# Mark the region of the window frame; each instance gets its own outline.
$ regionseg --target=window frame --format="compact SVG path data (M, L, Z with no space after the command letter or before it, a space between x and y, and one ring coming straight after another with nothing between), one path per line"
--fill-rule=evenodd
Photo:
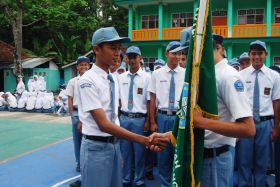
M280 23L280 7L274 7L274 23ZM279 20L277 21L276 19L276 15L279 14ZM276 9L279 9L279 13L276 13Z
M141 29L157 29L158 27L158 22L159 18L158 20L158 14L151 14L149 15L141 15ZM144 21L148 23L146 23L148 27L149 28L143 28L143 17L147 16L148 19ZM150 22L153 20L151 20L151 16L155 16L155 17L154 21L153 19L155 27L151 28L150 26Z
M265 9L263 8L250 8L248 9L237 9L237 19L238 25L257 24L264 24L265 14ZM248 16L253 16L253 23L248 23ZM257 22L257 17L261 15L262 17L262 22ZM245 11L245 14L240 15L239 12L240 11ZM244 23L240 21L240 17L243 17L244 21ZM261 10L262 10L262 14L256 12L260 10ZM254 11L252 13L248 12L250 11Z
M177 13L173 12L175 13L171 13L171 28L182 27L189 27L193 25L193 16L194 16L193 12L175 12ZM175 19L179 20L179 24L178 24L175 26L173 26L173 15L174 15L178 14L179 16L179 17ZM182 26L181 23L182 23L182 19L184 19L185 25ZM185 17L182 17L182 14L185 14ZM191 21L191 24L188 25L189 21ZM192 16L189 15L192 14Z
M273 56L273 65L280 66L280 56ZM277 57L278 59L279 57L279 62L278 60L279 64L276 64L275 62Z

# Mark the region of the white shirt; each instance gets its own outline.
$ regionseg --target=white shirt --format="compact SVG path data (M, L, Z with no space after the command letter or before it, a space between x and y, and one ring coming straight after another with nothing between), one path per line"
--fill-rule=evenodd
M28 100L27 98L26 109L29 110L33 110L35 106L37 94L36 92L30 92L29 95Z
M245 85L241 78L240 74L232 67L228 63L227 59L224 59L215 65L216 83L217 94L218 108L218 114L220 118L219 120L224 121L233 122L240 118L253 116L251 111L248 98L246 94L246 90ZM220 147L224 145L228 145L235 146L236 139L234 138L224 136L205 129L205 138L204 147L209 148L215 148Z
M110 136L112 135L101 131L96 122L91 115L90 111L98 109L103 109L105 112L108 119L110 119L112 113L111 100L110 85L110 81L107 79L108 73L100 68L93 64L92 68L83 74L83 76L79 79L78 84L78 98L79 118L83 125L82 128L82 133L87 135L104 136ZM113 74L113 78L115 83L115 111L116 115L115 125L119 125L118 115L119 97L119 87L117 79Z
M52 92L48 93L45 93L43 101L43 109L49 109L54 106L54 96Z
M118 80L119 80L120 93L121 107L121 111L127 112L138 113L142 113L146 114L147 112L147 101L150 99L148 91L148 86L151 79L151 77L145 72L140 68L139 69L136 73L134 80L133 89L133 107L131 111L128 110L128 105L129 91L131 79L129 76L133 74L129 71L128 71L120 75L119 76Z
M76 87L78 81L80 77L81 76L76 76L78 77L75 77L71 79L70 80L68 83L67 87L66 88L65 94L68 96L71 96L73 99L73 106L77 106L76 107L78 106L78 101L77 94L78 90L77 85Z
M45 93L43 92L39 92L37 96L35 105L35 109L41 109L43 106L43 102L45 98L43 97L45 97Z
M164 109L164 110L168 109L169 101L169 93L171 76L170 69L167 64L166 66L156 70L152 73L152 77L148 88L148 91L153 93L156 94L157 103L158 109ZM174 69L175 73L174 75L175 85L175 108L177 108L180 100L181 93L183 86L185 73L185 69L181 67L179 65Z
M29 96L29 92L25 91L24 91L21 96L19 100L18 101L18 108L24 108L26 106L27 100Z
M267 116L274 115L273 105L272 101L279 99L280 99L280 77L278 73L273 70L270 69L264 65L263 65L258 75L259 88L260 92L260 116ZM253 109L253 105L254 87L256 74L255 70L252 65L251 66L241 71L240 73L242 77L245 81L245 83L247 90L248 95L250 102L251 109Z
M24 81L20 81L17 85L16 91L18 94L22 94L25 90L25 86L23 82Z
M9 106L9 107L16 108L17 108L17 101L15 96L14 96L10 93L8 93L7 102Z
M2 106L6 105L6 102L4 98L0 96L0 106Z

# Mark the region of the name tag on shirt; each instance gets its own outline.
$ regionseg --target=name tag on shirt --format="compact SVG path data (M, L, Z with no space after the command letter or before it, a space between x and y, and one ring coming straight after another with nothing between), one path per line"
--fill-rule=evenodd
M161 83L167 82L167 80L160 80L160 84Z
M143 88L138 88L137 90L137 94L142 95L143 93Z
M271 88L269 88L265 87L264 90L264 95L270 95Z
M122 83L122 85L128 85L128 83Z

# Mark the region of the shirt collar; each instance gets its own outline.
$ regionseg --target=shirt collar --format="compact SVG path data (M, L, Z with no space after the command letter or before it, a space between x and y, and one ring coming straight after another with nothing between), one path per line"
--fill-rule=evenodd
M219 69L220 68L226 65L227 63L228 65L228 60L225 58L223 59L217 63L215 64L215 68Z
M140 78L143 74L145 72L140 68L139 69L135 74L140 76ZM128 75L134 75L129 71L128 71Z
M108 75L108 73L99 67L94 64L93 64L91 69L99 75L105 79L107 79Z
M167 64L162 68L165 68L165 70L167 73L171 71L171 70ZM177 73L178 73L180 68L179 63L178 66L174 69L173 70Z
M260 71L261 72L265 74L267 73L267 69L268 69L265 65L264 63L263 66L259 69ZM250 74L253 74L254 73L256 69L251 65L249 65L251 66L247 68L251 68L248 70L250 70Z

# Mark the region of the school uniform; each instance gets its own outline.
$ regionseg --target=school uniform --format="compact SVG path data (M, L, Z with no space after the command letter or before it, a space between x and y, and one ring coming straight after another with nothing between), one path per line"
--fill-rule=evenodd
M239 72L246 82L247 94L250 101L250 105L253 112L256 130L256 135L252 138L241 138L239 148L238 186L252 186L252 176L254 179L254 184L256 187L260 186L265 186L266 172L270 156L269 151L270 153L271 136L272 128L274 125L273 121L274 117L273 102L275 100L280 99L280 77L278 73L270 69L264 65L257 71L251 64L251 66Z
M18 101L18 111L20 112L24 112L25 111L26 103L27 105L27 100L29 96L29 92L25 91L24 91Z
M17 85L16 89L16 93L20 95L20 97L25 90L25 86L22 80L21 79Z
M2 111L6 110L6 106L7 104L5 100L2 96L4 94L2 91L0 94L0 111Z
M122 127L130 131L141 135L145 135L144 130L144 125L146 120L147 112L147 103L150 98L147 91L150 80L150 76L139 67L139 69L134 75L129 71L119 75L120 96L121 104L121 110L120 123ZM134 183L137 186L144 184L145 172L145 161L146 149L144 145L126 140L120 140L121 151L124 164L123 167L123 184L130 184ZM132 176L132 167L134 167L134 176Z
M39 113L41 113L43 110L43 102L45 95L45 93L43 92L39 92L37 96L35 105L34 110L34 112Z
M45 113L54 113L55 110L54 105L54 96L52 92L48 92L50 93L45 93L45 95L43 101L42 112Z
M17 101L16 97L9 92L5 93L8 94L7 100L8 108L9 111L17 111Z
M204 156L201 179L201 187L209 187L207 186L215 187L233 187L233 177L234 149L236 141L236 138L229 137L218 134L209 130L205 130L204 152ZM241 118L253 116L252 115L244 84L240 76L236 70L228 64L227 59L223 59L215 65L216 86L217 92L217 99L219 120L224 121L229 121L233 122Z
M73 113L71 114L72 126L72 132L73 138L74 148L76 163L79 164L80 164L80 150L82 138L82 134L80 132L79 133L77 128L78 126L79 119L78 112L78 102L77 93L78 95L77 81L79 80L80 76L78 76L73 78L69 81L65 91L65 93L67 96L71 96L73 99Z
M152 77L149 86L148 91L156 95L156 100L158 109L157 118L158 132L163 133L170 131L172 131L174 121L176 117L176 109L178 106L183 85L184 80L185 70L178 65L173 71L166 65L152 73ZM169 186L171 178L172 167L174 154L174 148L170 143L163 151L158 154L158 160L159 174L161 181L161 187Z
M26 111L30 112L34 112L34 110L36 102L37 93L35 92L29 92L29 96L27 100L26 107Z
M97 109L102 109L105 111L107 118L111 120L116 125L120 125L118 117L118 108L119 104L118 100L119 96L119 88L117 78L110 73L109 74L94 64L93 64L92 68L83 74L83 75L78 82L78 98L79 118L82 123L82 134L83 134L80 159L81 163L82 185L84 187L122 187L121 166L121 153L118 139L110 134L104 132L99 128L90 111ZM111 88L110 86L114 85L115 89Z

